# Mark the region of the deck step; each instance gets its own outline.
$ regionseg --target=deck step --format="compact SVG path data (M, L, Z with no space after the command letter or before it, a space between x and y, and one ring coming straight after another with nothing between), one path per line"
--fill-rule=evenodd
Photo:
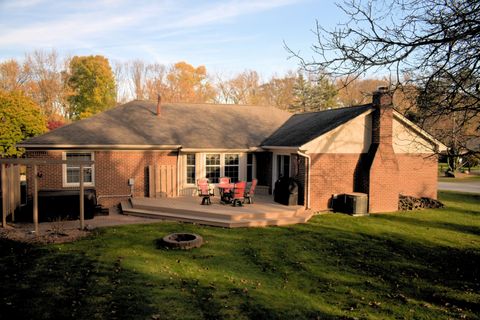
M237 208L231 208L227 206L218 212L193 210L183 208L161 207L149 205L147 202L137 201L133 199L121 202L121 207L124 214L149 218L167 220L179 221L230 228L243 227L253 227L276 226L303 223L307 222L312 215L309 211L305 211L303 207L296 210L275 210L275 212L263 212L259 211L258 213L238 212Z

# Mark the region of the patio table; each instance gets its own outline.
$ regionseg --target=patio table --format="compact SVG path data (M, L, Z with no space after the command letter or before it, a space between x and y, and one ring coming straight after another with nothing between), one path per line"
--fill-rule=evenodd
M221 198L221 202L225 203L229 203L231 202L230 195L230 191L234 188L234 184L232 183L221 183L223 184L218 184L217 187L219 190L219 191Z

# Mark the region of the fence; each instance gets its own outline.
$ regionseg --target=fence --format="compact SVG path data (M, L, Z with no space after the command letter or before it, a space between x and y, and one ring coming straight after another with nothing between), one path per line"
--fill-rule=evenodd
M20 170L20 165L10 164L1 164L1 192L2 214L2 226L5 227L7 218L10 214L12 217L13 222L15 213L19 208L21 203Z
M148 165L148 183L149 189L148 195L150 198L169 197L175 197L178 195L177 190L177 183L176 168L171 165Z

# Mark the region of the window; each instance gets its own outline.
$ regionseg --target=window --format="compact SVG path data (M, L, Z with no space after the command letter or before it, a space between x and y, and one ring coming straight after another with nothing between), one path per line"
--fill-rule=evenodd
M187 154L186 157L186 179L187 184L195 184L196 180L196 177L195 154Z
M220 176L221 163L220 162L220 154L207 154L206 157L206 178L208 178L209 179L211 183L218 183L218 179Z
M248 153L247 156L247 182L251 182L253 178L253 155L252 153Z
M239 178L239 155L237 154L225 154L225 161L224 172L225 176L230 178L232 182L238 182Z
M74 164L64 164L64 170L63 175L64 185L69 186L78 186L80 181L80 165ZM65 154L65 160L78 161L93 161L93 154L89 152L69 152ZM84 183L87 185L93 185L94 179L94 169L92 164L88 165L83 165L84 175Z

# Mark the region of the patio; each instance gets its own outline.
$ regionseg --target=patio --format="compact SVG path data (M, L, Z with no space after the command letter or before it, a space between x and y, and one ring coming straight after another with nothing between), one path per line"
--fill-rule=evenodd
M164 198L132 198L121 203L121 207L124 214L145 217L179 221L230 228L241 227L257 227L303 223L307 222L312 217L312 212L308 211L302 206L286 206L273 202L272 196L256 196L254 204L245 204L241 207L221 204L219 197L212 197L212 205L201 205L201 198L193 196L182 196L184 197Z

